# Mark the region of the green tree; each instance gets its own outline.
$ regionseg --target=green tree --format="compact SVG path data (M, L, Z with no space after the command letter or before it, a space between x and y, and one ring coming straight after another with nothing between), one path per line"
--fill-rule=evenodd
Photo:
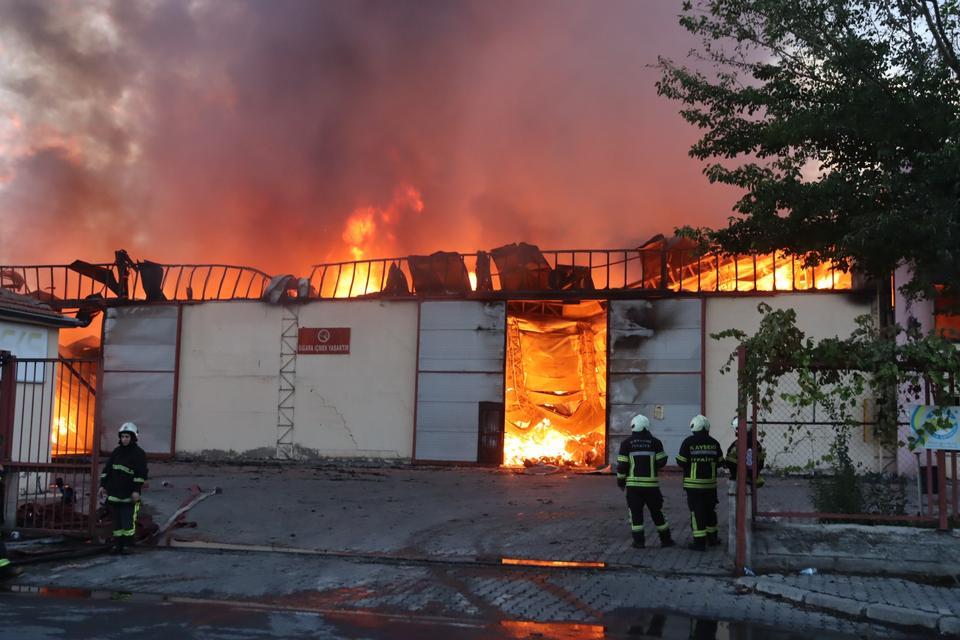
M704 171L709 180L739 187L744 191L726 228L681 230L730 253L782 249L808 257L809 262L832 260L844 266L853 263L870 275L885 277L902 261L914 263L913 291L929 291L934 282L960 292L960 10L957 0L702 0L685 3L679 23L703 42L684 65L661 57L658 93L682 103L681 116L704 131L690 155L708 163Z

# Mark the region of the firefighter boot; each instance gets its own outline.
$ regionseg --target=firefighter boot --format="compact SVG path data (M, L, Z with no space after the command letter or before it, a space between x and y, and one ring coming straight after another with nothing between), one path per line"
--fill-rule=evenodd
M632 547L637 549L644 548L645 546L644 534L642 532L638 533L634 533L633 538Z
M708 532L706 540L708 546L718 546L722 543L720 542L718 532Z
M8 562L4 562L3 566L0 569L0 581L14 578L22 574L23 572L21 568L13 565ZM1 562L5 559L0 559Z
M673 541L669 530L664 530L666 531L659 532L661 547L664 548L671 547L675 545L674 541Z
M692 542L687 547L692 550L702 552L706 551L706 537L695 537Z

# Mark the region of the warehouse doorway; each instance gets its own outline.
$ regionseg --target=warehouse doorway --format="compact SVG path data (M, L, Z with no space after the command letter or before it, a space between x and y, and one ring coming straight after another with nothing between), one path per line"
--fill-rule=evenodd
M503 451L503 466L530 466L541 464L586 468L605 465L607 369L607 303L603 301L566 302L554 301L511 301L507 306Z

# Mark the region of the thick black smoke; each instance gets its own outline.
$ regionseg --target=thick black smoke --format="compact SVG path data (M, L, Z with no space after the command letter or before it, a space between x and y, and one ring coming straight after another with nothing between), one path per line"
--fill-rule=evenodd
M679 2L516 0L356 1L47 2L0 0L0 263L67 262L77 257L107 261L115 248L126 247L134 257L167 262L233 262L279 271L303 272L310 263L352 258L343 234L350 215L366 206L375 212L376 228L363 249L375 257L438 250L472 251L521 240L556 249L631 246L679 224L716 224L726 218L733 195L708 185L686 152L695 135L675 113L676 106L654 95L656 55L680 57L691 44L675 21ZM409 205L408 187L419 192L423 211Z

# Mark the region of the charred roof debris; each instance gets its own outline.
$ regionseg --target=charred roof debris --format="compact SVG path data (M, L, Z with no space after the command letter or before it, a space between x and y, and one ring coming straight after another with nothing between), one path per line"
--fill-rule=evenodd
M116 250L113 263L93 263L78 259L67 265L0 266L0 291L20 295L47 305L56 312L72 312L76 320L84 327L105 307L130 303L194 302L217 300L260 300L272 304L321 299L349 298L462 297L487 299L598 297L647 291L652 294L822 290L855 289L861 286L850 273L834 269L831 264L804 267L802 257L780 254L736 256L701 252L694 241L684 238L657 235L635 249L541 251L537 245L520 242L470 254L445 251L396 258L317 264L305 278L289 274L272 276L252 267L217 264L168 264L132 259L125 250Z

